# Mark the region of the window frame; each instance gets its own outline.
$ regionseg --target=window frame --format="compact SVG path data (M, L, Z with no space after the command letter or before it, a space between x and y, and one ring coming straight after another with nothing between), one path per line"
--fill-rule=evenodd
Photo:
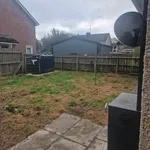
M26 54L33 54L33 46L31 45L26 45ZM31 53L28 53L27 50L28 49L30 48L31 49Z

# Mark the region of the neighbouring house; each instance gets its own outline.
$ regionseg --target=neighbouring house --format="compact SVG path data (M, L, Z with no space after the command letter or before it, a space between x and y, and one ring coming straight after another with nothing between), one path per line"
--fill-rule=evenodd
M54 55L91 55L89 54L93 55L101 53L105 54L108 53L112 52L111 41L110 34L92 34L88 33L85 35L80 35L74 36L59 42L53 44L53 50L52 50Z
M111 37L109 33L96 34L92 34L89 32L87 33L85 34L87 35L77 35L78 38L79 36L79 38L88 40L98 42L111 46L112 44Z
M35 27L39 25L39 24L34 18L20 2L19 0L0 0L0 22L1 20L0 27L0 36L3 36L4 39L12 37L14 39L19 43L16 45L15 49L27 54L32 54L36 53L36 44ZM3 45L4 43L7 48L6 44L7 45L9 45L9 47L13 47L14 45L14 44L11 40L10 42L6 40L7 41L3 41ZM10 43L11 42L13 43Z
M135 49L135 48L127 46L128 45L125 45L116 39L112 39L112 46L113 48L112 52L115 53L122 53L124 54L129 53L134 53Z

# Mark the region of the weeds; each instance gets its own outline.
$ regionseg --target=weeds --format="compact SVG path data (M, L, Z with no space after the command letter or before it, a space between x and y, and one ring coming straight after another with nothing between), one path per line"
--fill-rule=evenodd
M101 99L94 99L90 101L80 100L79 106L84 107L93 108L91 107L103 109L106 103L108 103L114 100L117 96L118 95L110 95L108 96L107 96Z
M19 106L15 106L11 104L8 105L7 104L4 108L6 112L7 111L14 114L22 114L24 111L24 109Z
M73 107L77 106L77 103L75 101L71 101L71 103L70 101L68 105L69 107Z
M36 104L42 102L44 100L41 98L36 98L32 100L31 103L32 104Z
M105 104L108 103L112 102L118 95L111 95L107 96L101 99L95 99L90 103L89 107L102 108L104 108Z

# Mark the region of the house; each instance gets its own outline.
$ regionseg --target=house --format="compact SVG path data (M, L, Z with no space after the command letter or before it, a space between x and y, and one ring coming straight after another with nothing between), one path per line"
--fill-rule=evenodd
M85 34L87 35L80 35L76 36L79 37L79 38L88 40L98 42L111 46L112 44L111 37L109 33L97 34L92 34L89 32L87 33Z
M9 38L11 37L17 41L18 43L17 45L15 42L15 45L12 41L8 42L7 40L3 42L5 49L7 44L9 48L10 47L13 46L17 50L19 50L25 53L29 54L36 53L36 44L35 27L39 25L39 24L34 18L20 2L19 0L0 0L0 22L1 20L0 26L0 30L1 38L3 34L4 35L3 38L5 37L5 39L9 37ZM11 44L9 43L12 42Z
M108 53L112 52L111 41L110 35L108 34L92 34L88 33L85 35L80 35L74 36L59 42L53 44L53 50L52 50L54 55L89 55L89 54L93 55L101 53Z
M127 46L128 45L125 45L116 39L114 39L116 38L112 39L112 45L113 49L112 52L115 53L124 53L122 54L130 53L134 53L135 49L135 48Z

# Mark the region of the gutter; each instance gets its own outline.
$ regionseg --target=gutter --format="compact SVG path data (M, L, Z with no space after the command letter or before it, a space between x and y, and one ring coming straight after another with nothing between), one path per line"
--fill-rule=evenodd
M132 1L136 8L139 13L143 14L144 8L144 0L132 0Z
M37 27L39 24L36 20L29 12L21 3L19 0L15 0L16 2L27 15L35 24Z

